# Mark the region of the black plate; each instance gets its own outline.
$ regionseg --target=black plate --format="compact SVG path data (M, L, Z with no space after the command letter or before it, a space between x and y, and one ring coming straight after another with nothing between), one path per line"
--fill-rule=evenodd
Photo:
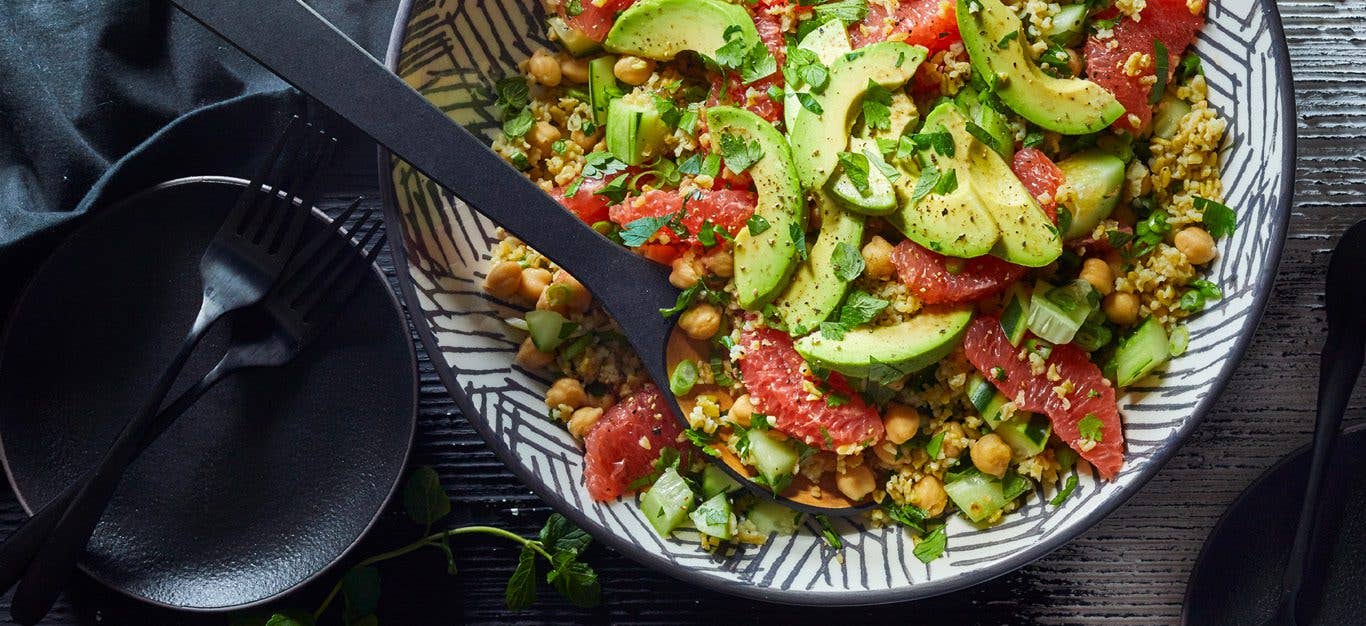
M238 608L270 599L305 582L341 558L374 523L402 476L415 431L416 379L414 356L403 314L382 273L377 270L363 282L348 309L314 346L285 368L240 373L209 392L133 465L94 536L81 567L97 580L140 599L176 608L207 610ZM199 304L198 259L245 182L224 177L171 180L103 211L62 245L35 276L13 315L0 358L0 451L12 487L27 511L48 501L97 461L179 345ZM178 388L188 385L216 361L228 330L223 323L193 357ZM322 228L326 219L319 213L312 229Z
M1187 588L1182 623L1201 626L1263 624L1277 607L1280 579L1292 543L1307 475L1309 446L1304 446L1270 468L1240 495L1215 527L1204 545ZM1366 624L1366 518L1361 513L1366 510L1366 453L1366 423L1347 429L1338 441L1325 490L1325 510L1334 506L1346 508L1339 528L1323 528L1318 558L1326 559L1325 580L1315 624Z

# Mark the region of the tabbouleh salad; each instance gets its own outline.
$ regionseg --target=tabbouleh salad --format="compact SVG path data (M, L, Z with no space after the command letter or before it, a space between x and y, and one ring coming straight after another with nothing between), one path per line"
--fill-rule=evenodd
M799 514L748 494L703 455L727 456L776 493L831 494L852 503L871 503L869 523L905 525L917 539L916 556L928 562L944 551L944 520L955 513L982 527L996 523L1033 496L1060 506L1078 483L1074 467L1112 480L1122 468L1125 442L1115 396L1184 350L1189 337L1182 321L1222 295L1218 286L1200 276L1237 220L1222 200L1218 152L1227 123L1210 105L1199 58L1188 49L1204 22L1205 0L833 0L547 0L547 28L557 49L537 51L495 88L504 123L493 148L598 232L671 269L670 282L684 291L672 311L697 356L671 364L671 389L689 414L683 429L611 321L576 280L510 235L495 246L484 289L495 297L527 308L517 363L558 378L545 394L549 413L586 445L585 482L598 501L637 493L645 515L662 535L692 529L711 551L795 530Z

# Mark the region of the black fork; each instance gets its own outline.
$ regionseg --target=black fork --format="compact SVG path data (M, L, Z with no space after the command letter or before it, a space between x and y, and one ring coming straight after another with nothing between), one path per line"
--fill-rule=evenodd
M23 572L25 582L16 593L15 613L43 616L56 598L44 600L34 597L35 589L61 588L99 518L65 515L63 511L94 510L102 514L117 484L117 479L145 445L144 436L185 363L203 337L226 314L260 303L283 273L295 251L308 211L295 205L312 206L322 165L330 158L336 140L296 118L292 118L265 161L237 201L201 258L200 268L203 290L200 310L181 347L161 375L139 412L130 420L95 469L66 489L61 495L12 534L0 548L0 589L10 588ZM75 506L53 506L57 502L69 503Z

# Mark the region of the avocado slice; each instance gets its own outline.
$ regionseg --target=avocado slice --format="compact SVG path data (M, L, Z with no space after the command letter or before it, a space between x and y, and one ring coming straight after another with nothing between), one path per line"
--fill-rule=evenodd
M807 50L815 54L822 64L828 68L840 57L852 51L845 24L838 20L830 20L820 25L805 36L798 44L798 48ZM797 113L802 107L796 93L810 93L809 85L794 86L788 82L784 103L784 117L785 127L790 130L794 126Z
M821 216L821 230L816 242L810 251L808 260L799 266L786 290L773 303L779 319L796 335L814 328L832 314L844 298L848 284L836 274L833 254L841 242L856 248L860 246L864 230L864 217L844 210L823 189L812 193Z
M911 239L932 250L950 256L970 258L990 253L1017 264L1033 267L1047 266L1061 254L1061 239L1056 228L1000 155L967 132L967 118L957 104L946 102L936 107L926 118L922 133L946 132L953 138L954 152L952 156L941 154L931 147L921 151L920 158L942 174L953 171L957 187L945 193L929 193L916 202L910 200L920 174L900 178L897 182L904 200L901 208L888 220Z
M884 172L884 168L889 169L878 149L877 143L872 139L854 138L851 143L849 152L860 155L867 159L866 186L867 194L857 186L846 170L832 176L826 187L827 192L850 211L867 215L886 215L898 207L898 199L890 178Z
M1110 92L1091 81L1077 78L1056 78L1043 73L1026 52L1024 46L1027 42L1021 21L1011 9L998 0L957 0L957 18L960 30L974 70L984 78L996 84L995 91L1009 107L1030 121L1046 129L1069 135L1087 134L1104 129L1125 113L1125 109Z
M805 232L806 214L803 195L787 142L771 123L745 109L718 105L707 110L708 127L713 139L725 133L736 135L746 142L757 141L763 155L748 171L754 181L759 198L755 214L767 222L768 228L757 234L751 234L748 228L741 230L734 242L734 278L739 306L748 310L757 310L767 304L785 288L798 263L798 252L794 235Z
M1125 178L1126 163L1111 153L1093 149L1072 155L1057 164L1063 173L1064 180L1058 195L1067 199L1066 208L1072 213L1072 221L1064 239L1082 238L1091 233L1100 222L1108 217L1118 203Z
M808 362L854 378L890 380L919 370L940 360L957 346L973 316L973 306L968 305L955 307L928 307L909 320L890 326L857 328L847 331L841 340L832 340L819 333L814 333L796 340L795 348Z
M862 110L858 107L870 81L888 89L897 89L909 80L926 55L926 48L897 42L879 42L840 57L831 65L829 82L823 93L813 95L823 112L819 115L803 108L799 111L790 133L790 140L802 186L810 191L824 185L837 165L839 152L844 151L849 144L851 126Z
M752 19L742 6L719 0L639 0L620 14L602 44L607 51L657 60L672 60L678 53L689 50L711 57L727 42L726 32L737 28L745 51L762 42Z

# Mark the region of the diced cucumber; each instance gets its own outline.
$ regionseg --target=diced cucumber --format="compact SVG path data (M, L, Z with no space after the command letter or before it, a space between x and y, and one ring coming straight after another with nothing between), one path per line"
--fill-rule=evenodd
M1049 40L1056 44L1065 48L1074 46L1079 42L1084 32L1084 26L1088 11L1086 4L1064 5L1052 18L1052 25L1046 34Z
M610 103L623 95L614 73L614 68L617 58L609 54L589 61L589 85L590 103L593 113L595 122L600 125L606 123L609 111Z
M867 194L860 190L848 173L842 169L837 175L832 177L827 187L828 192L845 208L851 211L868 215L885 215L898 208L898 200L891 181L884 170L892 171L879 153L875 141L857 138L851 141L851 153L863 155L868 161L867 180Z
M754 524L758 532L765 535L776 532L781 535L793 533L797 528L802 514L774 501L763 499L758 499L746 514L746 518Z
M1169 95L1163 97L1155 108L1153 116L1153 133L1156 137L1164 139L1171 139L1179 129L1181 121L1191 110L1190 104L1173 96Z
M791 444L773 438L768 432L756 429L752 429L747 432L748 442L749 461L756 469L760 475L775 492L780 491L780 487L788 484L795 473L799 462L799 455Z
M1027 288L1017 283L1007 293L1007 299L1000 318L1002 328L1012 345L1018 346L1025 335L1029 314L1029 293Z
M1002 438L1016 454L1026 457L1035 455L1043 451L1051 434L1051 423L1046 417L1024 411L1017 411L1008 419L1002 419L1002 408L1008 399L980 374L973 374L968 378L967 389L969 400L992 431Z
M1064 182L1058 195L1066 200L1066 205L1072 216L1071 224L1064 235L1065 239L1082 238L1092 233L1098 224L1110 215L1119 201L1125 179L1126 163L1119 157L1099 149L1092 149L1073 155L1059 162L1058 166L1063 174Z
M563 45L569 53L577 57L581 57L600 49L600 44L581 31L569 25L560 16L552 16L546 20L550 30Z
M741 485L723 470L713 464L707 464L702 473L701 485L702 497L710 498L718 494L725 494L734 492L741 489Z
M689 515L697 531L709 536L724 540L728 540L733 536L731 506L729 501L724 493L718 493L700 505Z
M665 138L669 135L669 131L653 102L644 103L629 101L629 98L620 98L610 101L606 125L606 146L609 152L628 165L638 165L652 160L663 152Z
M1114 372L1116 387L1126 387L1146 376L1169 359L1170 353L1170 343L1163 326L1154 318L1148 318L1119 344L1112 359L1112 368Z
M1076 279L1060 287L1050 288L1044 283L1037 284L1032 295L1027 326L1029 330L1039 337L1055 344L1068 343L1073 339L1077 331L1099 303L1099 294L1084 280Z
M969 468L963 471L946 475L944 490L957 507L974 523L980 523L992 517L1007 503L1001 481L985 474L974 468Z
M569 323L560 313L549 310L531 310L525 316L527 328L534 346L541 352L551 352L560 345L569 333L564 332Z
M667 536L686 519L694 504L694 495L690 487L674 467L669 467L663 471L652 487L641 497L640 506L650 524L662 536Z

